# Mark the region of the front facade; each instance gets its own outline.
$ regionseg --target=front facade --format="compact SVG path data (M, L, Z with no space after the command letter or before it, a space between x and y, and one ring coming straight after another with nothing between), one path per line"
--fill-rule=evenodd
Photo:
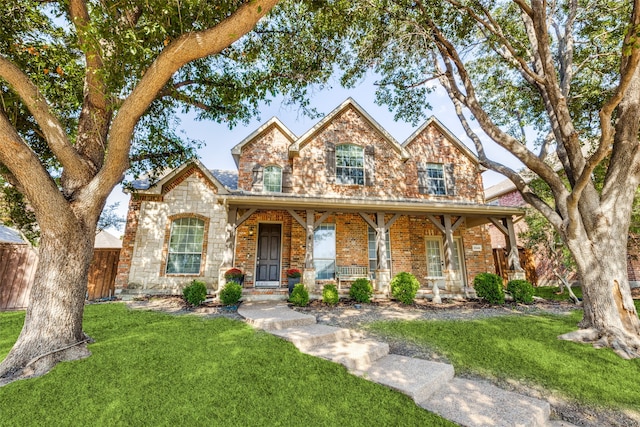
M198 161L183 165L152 186L143 185L132 195L117 284L122 289L139 289L156 292L177 292L193 279L205 281L211 289L219 289L224 281L224 272L234 266L244 273L244 287L247 291L271 293L287 287L286 270L293 268L303 271L303 281L314 293L324 283L335 281L346 288L355 277L371 278L378 293L387 293L390 278L402 271L414 273L427 295L435 285L449 293L465 293L477 273L494 270L490 238L485 224L497 222L509 241L515 241L512 217L523 213L515 208L485 205L480 165L474 155L434 118L430 119L402 144L398 143L350 98L302 136L296 136L277 119L273 118L232 149L238 172L209 171ZM516 260L511 268L519 270Z

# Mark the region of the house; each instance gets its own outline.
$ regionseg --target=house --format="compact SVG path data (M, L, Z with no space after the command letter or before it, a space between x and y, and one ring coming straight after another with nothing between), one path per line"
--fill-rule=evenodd
M528 205L517 190L514 184L510 180L506 179L490 187L485 190L485 199L487 203L497 206L512 207L519 207L524 208ZM558 286L558 279L553 272L553 266L548 257L543 250L533 250L533 262L538 286ZM627 267L629 282L631 287L640 287L640 251L637 238L629 238L627 249ZM504 248L507 244L502 233L494 226L490 226L489 230L493 249L499 249ZM525 231L527 226L524 220L515 224L516 237L517 245L522 248L524 245L519 236L519 234ZM579 280L574 274L568 278L572 281ZM551 162L557 161L552 158ZM532 176L527 178L532 179Z
M277 117L271 119L231 149L238 171L208 170L200 161L194 160L175 169L153 184L140 180L131 196L116 286L124 292L157 293L176 293L193 279L203 280L212 289L220 289L224 282L224 272L234 266L245 272L244 293L284 294L287 268L299 268L303 273L303 282L314 292L319 292L323 283L339 280L341 287L357 276L371 277L377 293L387 293L390 280L397 272L408 271L417 277L425 293L435 285L452 294L464 294L476 274L494 270L491 245L486 223L498 223L509 241L516 242L512 218L524 214L520 208L485 205L480 165L475 155L435 118L430 118L403 143L399 143L352 99L348 99L301 136L294 135ZM516 260L512 270L520 270Z

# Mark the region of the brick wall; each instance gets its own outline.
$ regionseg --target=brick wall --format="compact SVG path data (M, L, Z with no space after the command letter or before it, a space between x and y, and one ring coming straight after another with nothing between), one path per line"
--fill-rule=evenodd
M292 168L292 194L326 197L371 197L392 199L399 198L414 198L437 201L474 202L483 203L482 179L477 166L438 130L435 125L429 125L406 148L413 157L407 161L403 160L399 148L391 143L352 107L345 109L301 146L299 156L289 159L288 150L291 142L276 125L272 126L243 147L239 163L239 188L252 191L253 169L257 164L263 166L273 165ZM371 185L346 185L334 183L327 171L327 143L335 145L348 143L372 150L374 161L374 176ZM435 196L418 193L416 162L434 162L454 165L456 192L453 196Z

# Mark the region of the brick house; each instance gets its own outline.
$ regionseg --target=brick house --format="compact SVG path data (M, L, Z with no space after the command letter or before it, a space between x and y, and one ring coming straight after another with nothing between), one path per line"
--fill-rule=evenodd
M508 241L516 242L512 218L523 214L520 208L485 205L481 171L476 156L436 119L431 117L401 145L352 99L348 99L303 135L295 136L278 118L272 118L231 150L238 171L209 171L198 161L192 161L174 170L153 185L140 181L131 196L117 283L117 288L142 292L176 292L193 279L204 280L212 290L219 289L224 282L224 272L231 267L241 268L245 275L245 294L286 294L286 269L297 268L303 272L303 282L314 292L319 292L323 283L334 280L348 287L349 280L361 275L371 278L377 293L387 293L390 277L401 271L412 272L418 279L426 295L435 284L449 294L464 293L476 274L494 270L491 243L486 223L500 223ZM520 269L516 261L512 269Z

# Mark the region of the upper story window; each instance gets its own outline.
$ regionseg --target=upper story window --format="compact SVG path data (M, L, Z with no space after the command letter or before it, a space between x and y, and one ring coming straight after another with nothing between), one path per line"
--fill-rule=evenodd
M364 162L364 149L358 146L349 144L335 146L336 164L336 183L354 185L365 185Z
M168 249L168 255L166 269L167 274L199 275L201 269L205 224L203 220L191 217L175 219L171 224L171 228Z
M423 194L438 195L447 195L447 188L445 178L445 169L443 164L435 163L428 163L418 167L419 192Z
M282 168L275 166L268 166L264 168L263 177L263 192L282 192Z

